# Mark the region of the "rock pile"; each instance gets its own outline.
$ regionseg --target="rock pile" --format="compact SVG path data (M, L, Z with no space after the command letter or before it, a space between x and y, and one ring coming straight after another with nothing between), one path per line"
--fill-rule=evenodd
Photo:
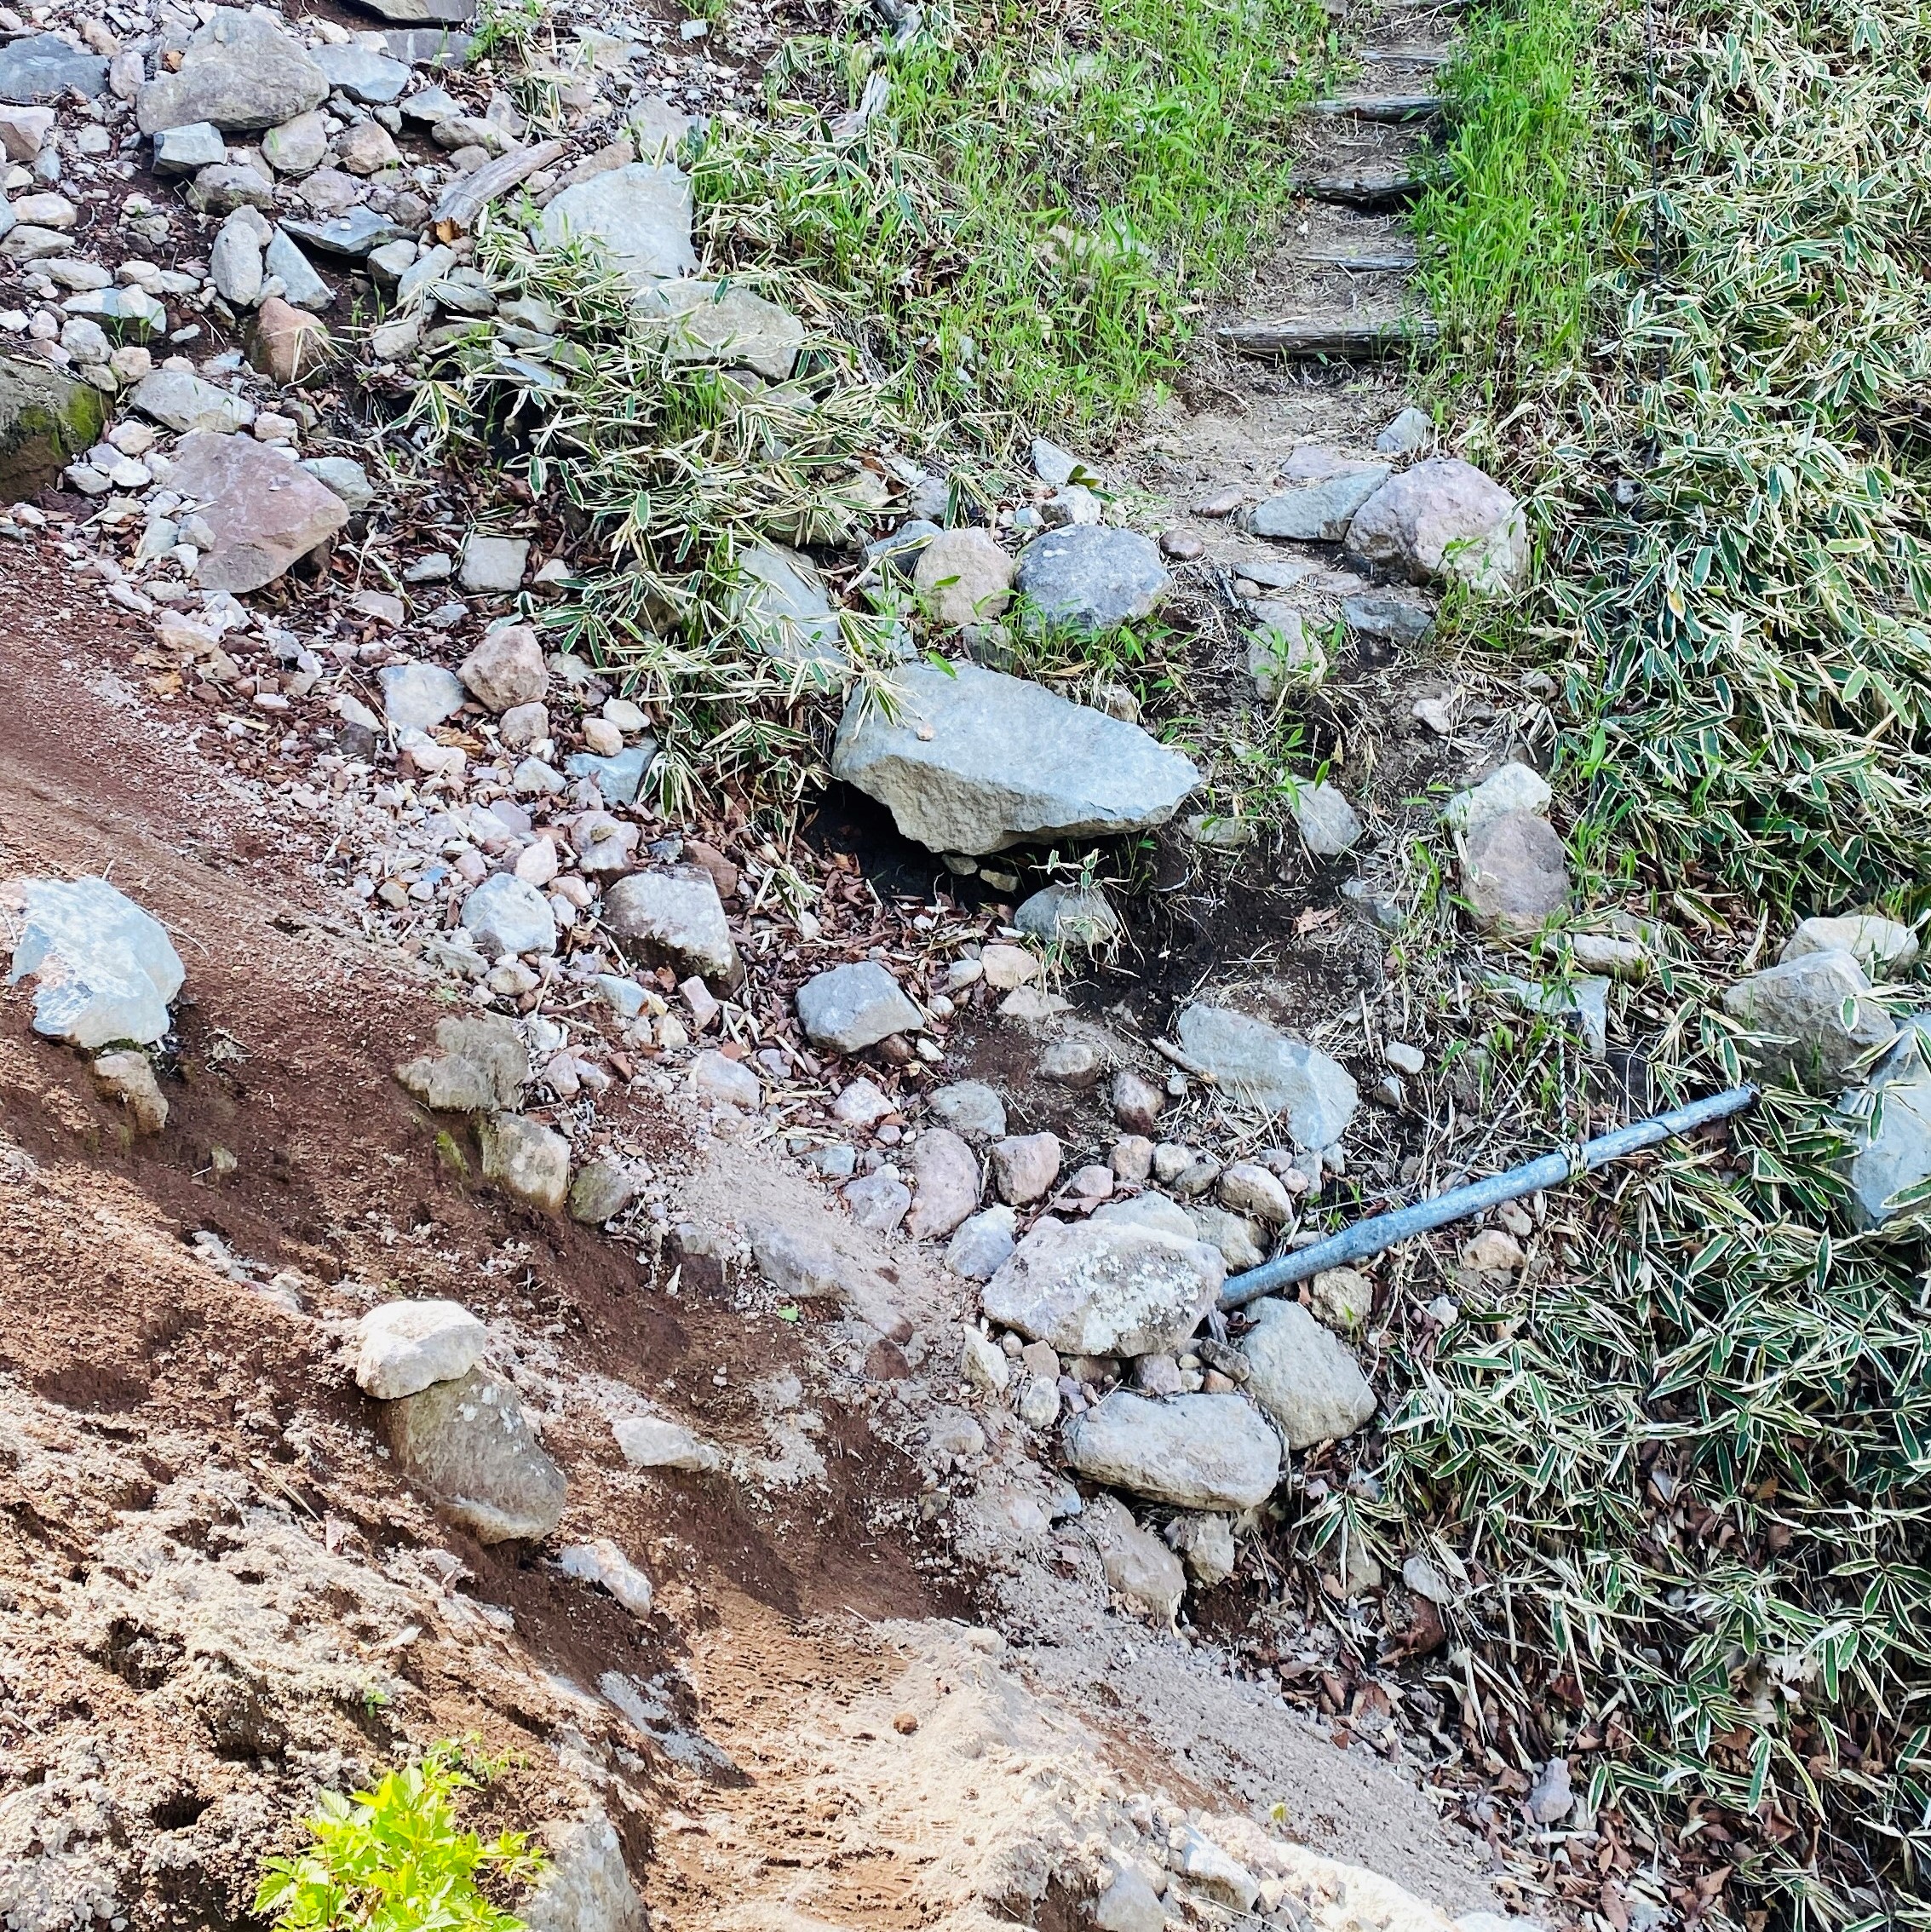
M479 1367L488 1337L482 1323L459 1304L445 1301L405 1301L382 1304L364 1316L356 1326L355 1380L364 1391L381 1404L383 1430L401 1468L434 1503L484 1543L543 1538L557 1526L566 1498L566 1480L532 1435L513 1389Z

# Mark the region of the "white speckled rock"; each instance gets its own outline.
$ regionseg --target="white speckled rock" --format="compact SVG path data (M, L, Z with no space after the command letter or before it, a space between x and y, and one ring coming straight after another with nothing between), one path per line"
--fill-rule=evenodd
M358 1386L372 1397L388 1401L414 1394L438 1382L455 1380L468 1373L480 1360L486 1340L486 1326L475 1315L454 1300L399 1300L367 1311L357 1322L358 1351L354 1373Z
M1187 1233L1132 1221L1097 1218L1072 1224L1049 1217L1038 1223L987 1283L980 1303L991 1319L1052 1346L1063 1355L1137 1355L1175 1349L1192 1334L1218 1295L1226 1276L1218 1251Z

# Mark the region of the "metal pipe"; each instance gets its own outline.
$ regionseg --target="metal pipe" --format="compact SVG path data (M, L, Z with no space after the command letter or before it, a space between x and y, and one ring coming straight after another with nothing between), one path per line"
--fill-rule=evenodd
M1544 1156L1487 1180L1473 1182L1403 1209L1370 1217L1325 1239L1233 1277L1218 1299L1220 1310L1232 1310L1318 1273L1371 1256L1396 1244L1518 1198L1573 1180L1583 1174L1746 1108L1758 1096L1756 1086L1744 1085L1681 1107Z

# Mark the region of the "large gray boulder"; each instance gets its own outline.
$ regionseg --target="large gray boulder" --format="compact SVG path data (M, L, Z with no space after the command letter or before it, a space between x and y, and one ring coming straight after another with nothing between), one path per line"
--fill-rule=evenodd
M1136 532L1099 525L1075 525L1037 537L1019 555L1014 586L1037 618L1052 625L1093 633L1111 629L1149 615L1169 584L1169 574L1154 543Z
M1250 1366L1245 1390L1274 1418L1290 1451L1348 1436L1371 1419L1377 1403L1352 1352L1296 1302L1269 1298L1251 1305L1256 1325L1238 1344Z
M669 966L681 980L693 975L729 986L739 976L739 961L713 875L695 865L680 865L632 875L617 882L606 894L602 923L627 954L647 964Z
M29 879L12 894L15 905L0 909L14 936L9 984L32 976L36 986L32 1025L36 1032L89 1051L120 1040L145 1044L160 1039L172 1025L169 1008L186 978L181 963L162 924L105 879L85 877L75 880Z
M894 676L898 701L892 718L862 693L854 693L841 723L833 754L833 774L888 806L899 831L935 851L984 855L1028 840L1104 837L1163 825L1200 782L1194 766L1141 729L1017 678L963 664L950 672L921 662L905 665Z
M1197 1003L1182 1011L1177 1027L1179 1042L1187 1058L1213 1077L1217 1086L1232 1098L1283 1117L1294 1142L1308 1150L1331 1146L1345 1133L1359 1103L1358 1090L1346 1069L1324 1052L1285 1036L1264 1022L1230 1009Z
M1532 553L1522 510L1515 497L1471 465L1455 458L1437 457L1390 478L1361 507L1348 526L1346 542L1348 554L1364 563L1417 584L1459 581L1480 595L1499 595L1518 589L1527 578Z
M894 1033L917 1032L923 1026L922 1017L885 967L875 961L863 961L837 967L815 975L798 990L796 1003L801 1022L813 1044L842 1054L856 1054Z
M1063 1355L1138 1355L1175 1350L1189 1337L1215 1301L1226 1275L1219 1251L1174 1227L1099 1218L1072 1223L1043 1218L987 1282L980 1303L988 1317L1035 1340L1047 1342Z
M1191 1394L1158 1400L1118 1389L1066 1425L1064 1437L1069 1463L1080 1475L1152 1500L1185 1509L1241 1510L1256 1506L1272 1493L1280 1473L1281 1446L1275 1430L1244 1397L1237 1394Z
M65 465L99 440L105 417L100 392L41 361L0 357L0 503L29 499L55 480Z
M1873 1228L1902 1212L1924 1212L1928 1203L1904 1203L1899 1198L1931 1181L1931 1013L1914 1015L1860 1089L1845 1096L1842 1104L1853 1150L1846 1162L1852 1216L1861 1228Z
M513 1022L499 1015L479 1014L445 1017L436 1023L436 1049L396 1067L396 1078L412 1095L434 1110L469 1113L487 1113L514 1108L531 1072L526 1049Z
M330 91L327 76L304 49L262 15L224 9L187 50L178 72L161 73L136 95L136 122L144 135L191 124L206 123L225 132L272 129L318 107Z
M1862 1055L1893 1040L1898 1028L1882 1006L1869 997L1870 981L1851 952L1835 950L1799 955L1738 981L1723 994L1724 1010L1739 1022L1747 1037L1741 1044L1744 1056L1761 1071L1822 1090L1837 1084Z
M386 1406L382 1416L390 1447L405 1475L443 1511L486 1544L547 1537L560 1518L567 1487L563 1473L535 1440L513 1390L477 1369L455 1379L439 1382Z
M264 587L280 578L294 563L329 540L348 520L342 500L296 463L242 436L197 432L184 438L175 451L170 488L196 503L216 541L198 563L196 581L202 589L241 594Z
M537 233L543 247L557 247L572 240L600 243L613 265L623 271L640 295L652 295L661 284L692 277L698 264L691 240L693 197L688 176L673 164L639 162L605 172L558 193L544 208Z

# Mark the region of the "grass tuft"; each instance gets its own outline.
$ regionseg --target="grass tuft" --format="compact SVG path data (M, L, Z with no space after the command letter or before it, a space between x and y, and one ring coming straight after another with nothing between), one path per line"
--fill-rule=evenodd
M767 124L727 131L699 156L693 179L715 243L731 260L793 264L821 283L906 414L995 450L1038 427L1099 437L1132 416L1170 372L1208 299L1234 283L1284 215L1283 139L1295 111L1324 73L1329 38L1324 14L1307 0L1101 0L1092 7L967 0L911 35L795 40L771 78Z

